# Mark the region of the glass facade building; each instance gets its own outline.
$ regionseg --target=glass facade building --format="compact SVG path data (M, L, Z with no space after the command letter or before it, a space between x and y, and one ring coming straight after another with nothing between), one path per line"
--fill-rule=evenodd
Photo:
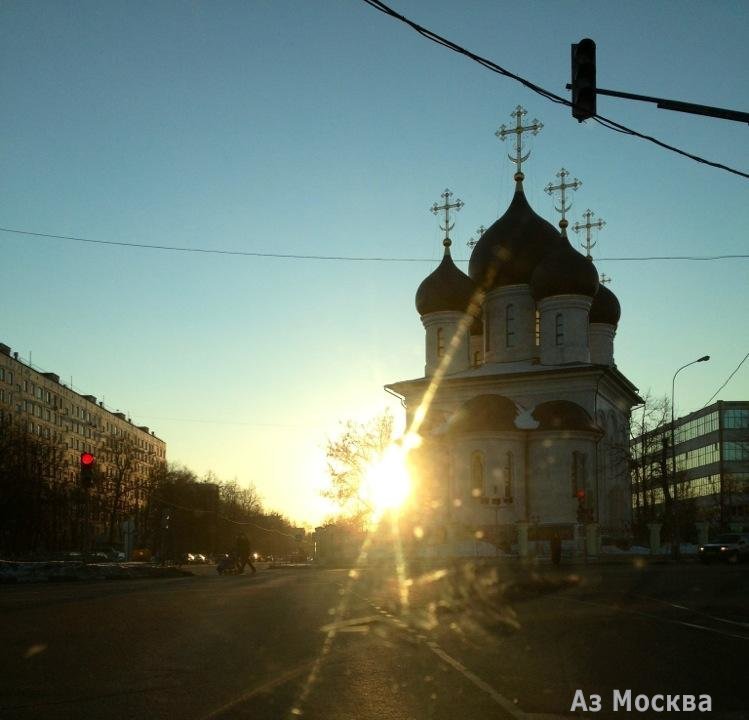
M672 428L670 422L631 440L632 475L632 503L635 514L664 503L664 478L668 479L672 494L679 500L696 500L701 518L717 526L742 525L749 527L749 401L718 401L712 405L675 420L673 430L676 482L672 480Z

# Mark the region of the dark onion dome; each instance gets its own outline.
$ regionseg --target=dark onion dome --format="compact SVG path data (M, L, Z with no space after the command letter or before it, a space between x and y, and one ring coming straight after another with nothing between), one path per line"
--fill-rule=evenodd
M518 411L514 403L509 399L501 395L493 394L483 394L470 399L459 408L449 420L449 431L453 433L459 433L483 431L514 431L518 429L514 423Z
M615 294L607 288L604 284L600 284L598 291L593 300L590 310L589 321L592 323L604 323L616 326L618 324L621 314L621 309L620 304Z
M424 279L417 290L415 300L416 308L420 315L443 311L452 311L467 312L475 291L475 285L472 280L455 265L451 257L448 244L446 245L443 259L434 272Z
M533 272L531 280L531 289L533 296L537 300L557 295L563 295L567 294L595 296L599 287L599 277L596 269L591 260L574 249L565 237L562 246L545 257L539 264Z
M533 418L539 422L538 430L572 430L600 432L600 428L595 424L590 416L584 408L574 402L562 400L541 403L532 412Z
M469 276L479 285L488 290L513 284L528 284L534 269L543 258L562 244L562 237L554 226L536 214L528 203L520 183L518 183L514 197L506 212L486 230L473 249L469 263Z

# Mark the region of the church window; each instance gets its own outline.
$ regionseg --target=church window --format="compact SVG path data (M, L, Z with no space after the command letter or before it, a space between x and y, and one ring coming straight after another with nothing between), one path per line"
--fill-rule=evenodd
M515 339L515 328L514 305L508 304L505 311L506 317L505 329L506 335L506 347L513 347Z
M472 495L475 497L481 497L484 493L484 461L482 453L478 452L474 452L471 458L471 485Z
M437 329L437 356L438 358L443 356L445 351L444 342L444 332L442 327Z
M475 351L473 357L473 367L477 367L481 364L480 359L480 351Z
M556 341L556 345L562 345L564 341L564 332L563 317L562 313L557 313L555 317L555 325Z
M535 311L534 336L535 345L537 348L540 344L540 312L537 308Z
M513 456L512 452L507 452L506 457L505 472L504 477L505 481L504 486L504 496L506 501L512 500L513 496L513 477L514 473L513 462Z
M587 457L585 453L573 451L572 455L571 476L571 493L573 497L577 497L578 491L587 489Z

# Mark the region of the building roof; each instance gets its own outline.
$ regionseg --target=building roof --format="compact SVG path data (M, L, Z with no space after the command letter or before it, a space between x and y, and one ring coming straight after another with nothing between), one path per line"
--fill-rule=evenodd
M506 397L498 394L483 394L472 398L463 404L451 417L448 424L448 432L457 433L491 431L516 431L515 420L518 410L514 402Z
M589 320L592 323L604 323L616 326L618 324L621 314L621 307L615 294L603 284L599 284L599 288L594 298L590 309Z
M475 290L475 285L472 280L455 265L450 255L449 244L446 244L443 258L439 266L428 276L422 281L417 290L415 298L416 309L422 317L432 312L449 311L468 312Z
M576 403L564 400L556 400L542 403L537 406L532 413L533 418L539 423L538 430L571 430L601 432L600 428L596 425L585 409Z
M559 232L553 225L536 214L529 205L522 188L522 183L518 182L514 196L506 212L486 230L473 249L469 263L469 275L475 283L487 290L514 284L528 284L535 268L542 259L561 245L562 238Z
M571 246L568 240L564 238L562 245L555 251L546 255L533 272L531 280L531 290L536 301L552 296L569 294L595 296L599 287L599 280L598 273L590 258L585 257Z

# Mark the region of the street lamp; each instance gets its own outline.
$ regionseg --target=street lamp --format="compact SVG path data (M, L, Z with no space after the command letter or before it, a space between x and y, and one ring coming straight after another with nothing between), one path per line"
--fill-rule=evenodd
M672 531L675 539L672 549L672 554L676 560L679 556L679 541L680 541L676 519L675 505L676 499L676 489L677 485L676 476L675 433L674 401L675 385L676 376L684 369L694 364L709 361L711 356L705 355L693 361L692 361L677 369L672 379L671 410L671 457L673 492L674 496L672 499L672 518L673 526Z

